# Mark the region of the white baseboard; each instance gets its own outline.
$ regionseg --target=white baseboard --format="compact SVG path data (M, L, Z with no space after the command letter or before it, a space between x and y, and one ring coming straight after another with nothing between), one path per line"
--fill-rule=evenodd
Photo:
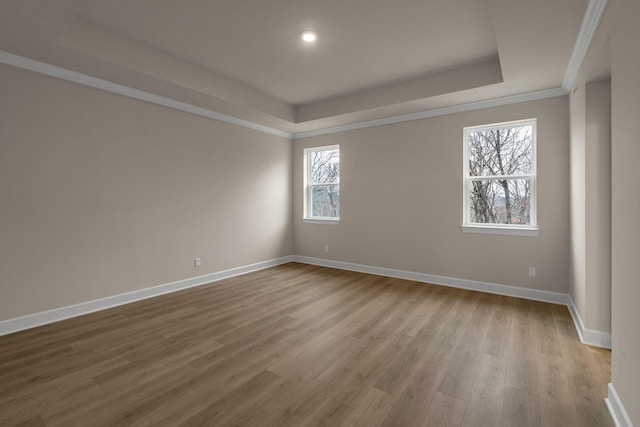
M568 304L568 294L498 284L422 273L378 267L310 257L299 256L295 255L293 261L309 264L378 275L415 281L489 293L557 304L564 305Z
M563 305L567 306L571 315L582 344L611 349L611 333L586 329L569 294L552 292L485 282L399 270L345 262L295 255L293 261L314 265L372 274L440 285L514 297Z
M634 427L612 383L608 383L608 396L605 401L616 427Z
M217 281L239 275L244 274L287 263L293 261L293 256L287 256L253 264L191 278L103 298L41 312L6 320L0 321L0 336L86 314L153 297Z
M416 281L483 292L532 300L553 303L567 306L572 317L581 342L588 345L611 349L611 333L586 329L569 294L552 292L485 282L399 270L345 262L295 255L293 261L309 264L378 275Z
M611 349L611 333L586 329L571 297L567 294L450 277L365 265L296 255L266 261L161 285L41 312L11 319L0 321L0 336L113 307L221 280L227 278L260 270L293 261L314 265L397 278L452 287L557 304L566 305L570 312L581 342L585 344Z
M581 341L584 344L603 348L607 349L611 349L611 333L589 329L585 327L580 315L570 295L568 295L568 302L567 306L568 308Z

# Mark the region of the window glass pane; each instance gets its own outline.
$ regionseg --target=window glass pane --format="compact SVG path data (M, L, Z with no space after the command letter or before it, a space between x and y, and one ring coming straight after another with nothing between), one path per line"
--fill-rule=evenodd
M507 180L476 180L470 181L469 195L470 222L484 224L507 224L530 225L530 201L531 179L509 179Z
M339 149L333 149L331 150L313 151L309 152L309 183L339 183L340 167L340 158Z
M339 186L333 185L326 185L322 186L311 186L311 202L310 204L312 217L330 217L335 218L339 217Z
M468 165L470 176L495 176L532 174L533 132L533 126L527 125L495 129L472 131L467 134Z

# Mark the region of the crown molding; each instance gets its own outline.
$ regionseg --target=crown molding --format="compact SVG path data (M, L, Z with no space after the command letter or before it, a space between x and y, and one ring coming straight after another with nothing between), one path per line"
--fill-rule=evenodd
M465 112L487 108L507 105L511 104L538 100L567 95L567 91L560 87L558 88L548 89L503 97L463 104L429 110L397 116L372 120L328 128L321 129L293 134L293 139L299 139L354 130L423 119L457 113Z
M562 84L562 88L568 93L572 89L591 42L600 22L607 4L607 0L589 0L587 7L576 42L569 61Z
M49 64L4 51L0 51L0 64L4 64L83 85L173 109L184 112L236 125L265 133L290 139L292 138L292 133L258 124L250 121L231 116L166 97L105 80L82 73Z
M255 130L260 132L294 140L348 131L405 122L458 113L566 95L571 90L588 49L606 8L607 0L589 0L585 14L561 87L502 97L401 115L308 131L293 133L273 128L197 106L88 75L0 50L0 64L4 64L121 95L177 110Z

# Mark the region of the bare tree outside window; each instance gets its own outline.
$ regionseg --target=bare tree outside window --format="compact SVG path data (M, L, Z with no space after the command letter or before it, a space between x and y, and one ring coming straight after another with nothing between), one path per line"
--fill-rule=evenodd
M535 170L535 121L530 121L470 128L465 129L466 171L466 223L475 224L499 224L513 226L531 226L535 217L533 205Z
M340 188L339 184L340 176L340 154L339 147L336 146L317 148L305 150L307 161L307 216L310 218L339 218L340 212Z

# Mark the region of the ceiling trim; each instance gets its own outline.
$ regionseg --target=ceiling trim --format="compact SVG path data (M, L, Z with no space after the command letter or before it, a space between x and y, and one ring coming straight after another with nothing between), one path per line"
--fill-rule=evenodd
M571 90L588 49L602 17L608 0L589 0L577 39L561 87L440 108L397 116L366 121L309 131L293 133L277 129L162 96L105 80L0 50L0 63L31 71L72 82L177 110L255 130L260 132L290 139L299 139L416 120L481 109L566 95Z
M568 64L562 84L562 88L568 92L572 89L591 42L600 22L607 4L607 0L589 0L587 7L573 51Z
M293 133L293 139L299 139L342 132L353 130L417 120L458 113L524 102L544 99L566 95L567 91L560 87L549 89L480 101L429 110L397 116L372 120L339 126L297 133Z
M292 133L269 127L246 120L224 114L173 99L98 78L85 74L17 55L4 51L0 51L0 63L27 70L94 88L117 94L184 112L236 125L265 133L290 139L292 138Z

